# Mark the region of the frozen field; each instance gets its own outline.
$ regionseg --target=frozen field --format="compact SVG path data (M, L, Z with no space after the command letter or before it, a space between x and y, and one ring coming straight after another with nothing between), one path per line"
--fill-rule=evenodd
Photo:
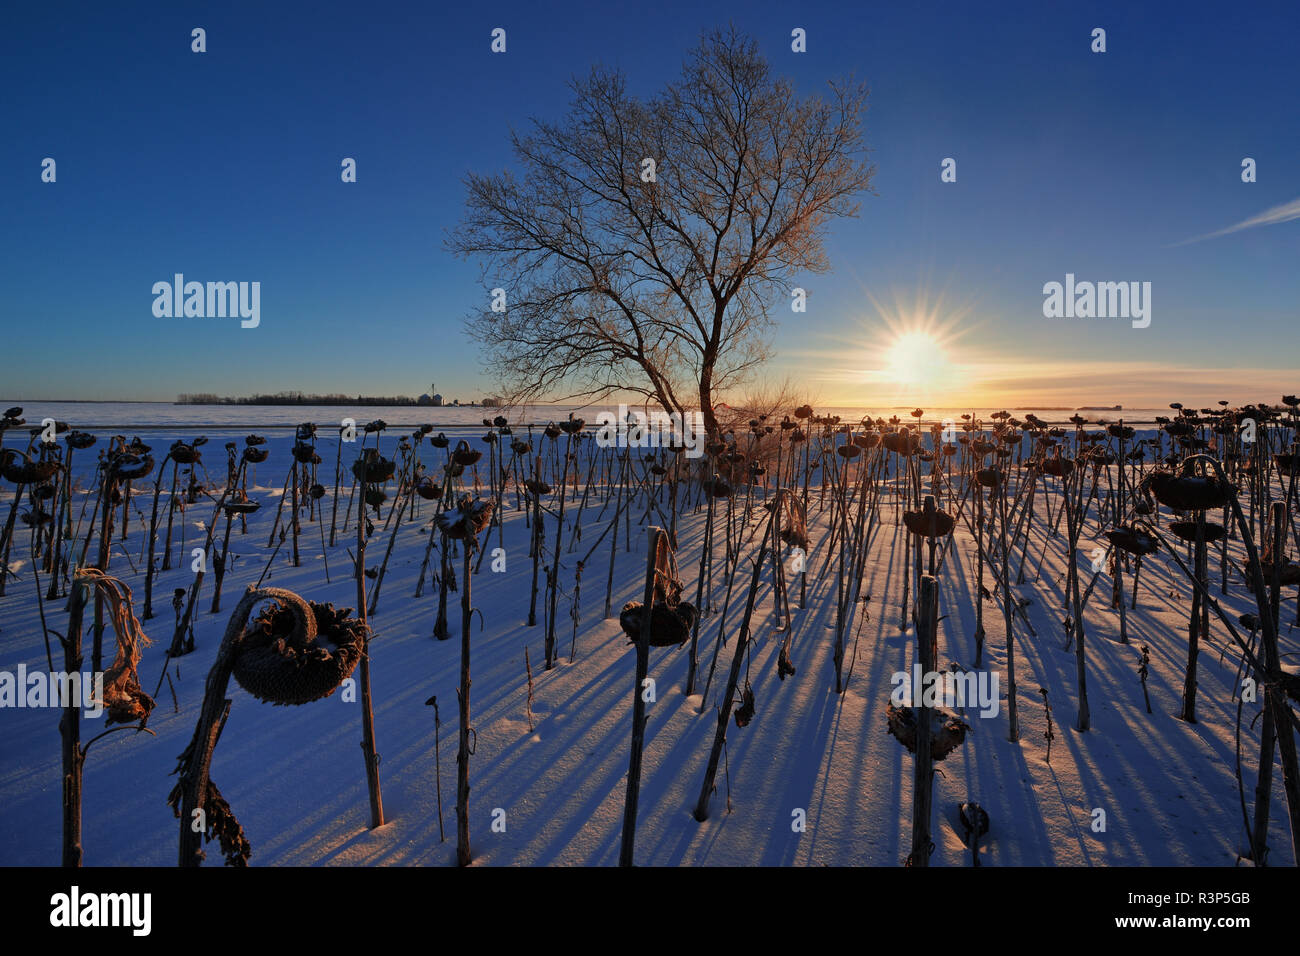
M1091 730L1076 731L1076 657L1064 644L1065 523L1053 534L1060 482L1040 479L1036 516L1010 564L1025 617L1014 620L1019 742L1008 741L1006 644L996 584L985 568L985 669L1000 675L997 714L965 709L970 733L935 775L932 866L971 866L956 808L969 799L986 808L992 825L979 850L982 865L1233 866L1247 849L1236 777L1237 652L1214 615L1199 659L1197 723L1180 720L1191 584L1165 555L1144 562L1124 645L1107 575L1100 575L1085 608ZM773 483L736 494L730 522L741 554L725 621L728 636L707 698L683 695L690 646L650 650L656 700L648 704L636 859L646 865L900 865L910 851L913 758L886 730L892 676L915 662L915 634L901 626L908 533L898 519L895 480L887 480L870 517L859 600L845 627L852 668L844 694L836 694L833 664L839 561L828 549L834 494L821 495L813 472L805 607L798 607L798 576L790 576L793 678L777 679L778 630L770 574L760 580L748 670L756 712L748 727L731 726L708 822L693 819L749 578ZM620 607L643 592L647 527L668 510L666 484L652 509L642 494L620 521L616 548L600 537L617 508L608 483L588 478L589 440L578 455L579 485L569 480L559 566L558 665L543 669L543 619L526 626L533 576L526 519L513 478L504 500L504 527L484 533L488 548L504 544L504 571L492 571L492 554L472 577L472 721L477 741L470 763L470 822L475 865L615 864L618 855L628 763L635 653L616 620ZM252 843L251 865L450 865L455 863L456 688L459 668L460 591L447 596L451 641L432 638L439 590L435 582L414 597L436 503L420 499L398 528L370 625L375 724L387 824L369 830L359 705L336 695L301 707L271 707L230 683L233 706L211 772ZM83 836L86 865L173 865L179 825L166 803L176 761L192 735L205 681L231 608L257 578L315 601L354 607L355 504L333 548L321 546L330 528L337 429L321 425L319 479L329 491L315 520L303 511L297 568L286 541L274 556L267 545L291 461L292 432L265 428L270 456L249 474L248 493L262 508L232 534L221 613L211 614L213 574L206 576L194 613L195 651L171 662L172 691L163 679L147 734L115 733L93 745L86 763ZM0 864L56 865L60 858L60 744L58 710L0 708ZM975 538L961 518L939 571L938 665L973 666L977 600ZM191 586L190 549L203 543L215 500L203 495L175 516L172 568L157 575L140 678L149 694L160 680L173 630L172 590ZM46 669L28 526L18 522L0 614L0 671ZM157 469L133 487L125 538L117 515L109 572L132 588L137 616L143 613L145 539ZM159 424L143 436L160 460L173 440L209 435L198 479L219 496L226 474L222 419L193 427ZM694 601L706 516L694 486L679 488L677 558L685 596ZM726 548L716 541L712 605L699 630L701 675L713 658L726 590ZM74 457L73 522L95 506L92 471L110 431L97 429L98 444ZM1210 588L1231 620L1255 607L1240 574L1231 569L1222 595L1217 545L1210 550ZM1280 767L1274 773L1270 863L1293 864ZM1241 733L1246 803L1254 806L1259 704L1247 703ZM1106 547L1092 502L1076 554L1083 586L1092 581L1094 548ZM367 568L380 565L394 533L394 482L367 548ZM1281 644L1284 665L1297 661L1295 591L1283 589ZM333 420L324 409L234 409L256 421ZM439 839L433 695L439 700L444 842ZM66 626L66 599L43 602L49 628ZM1143 644L1150 648L1149 715L1138 675ZM343 525L354 445L347 446L338 525ZM422 442L416 450L435 472L447 454ZM84 405L81 420L133 429ZM524 650L528 648L534 683L529 730ZM0 520L8 516L15 486L0 484ZM379 440L388 457L405 429L392 427ZM551 558L556 518L544 517L546 560ZM551 469L553 444L538 433L533 440ZM1048 762L1043 688L1055 733ZM960 489L940 494L940 505L955 511ZM437 420L437 410L409 409L413 421ZM83 742L101 729L102 719L83 721ZM22 430L5 435L4 448L25 446ZM460 409L469 426L493 410ZM612 581L612 618L604 617L607 579ZM1241 541L1232 539L1228 557L1242 563ZM41 403L29 403L27 422L40 420ZM487 496L487 454L477 470ZM220 865L220 854L211 843L206 866Z

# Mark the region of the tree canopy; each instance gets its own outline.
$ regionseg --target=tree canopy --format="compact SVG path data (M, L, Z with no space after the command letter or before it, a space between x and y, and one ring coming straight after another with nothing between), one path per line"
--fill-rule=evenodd
M708 32L683 64L681 75L648 100L630 94L623 73L598 66L573 82L570 111L558 122L533 121L530 132L510 134L517 171L466 176L466 215L447 241L452 252L481 261L487 287L505 290L505 310L494 312L490 303L468 321L471 334L483 343L490 368L518 401L546 397L599 400L619 391L639 393L674 412L699 405L712 432L715 397L741 382L769 353L770 308L790 301L793 280L829 269L822 241L831 220L858 215L857 195L868 189L875 169L867 164L861 126L868 90L851 80L829 82L827 95L799 97L788 79L775 75L753 40L733 30Z

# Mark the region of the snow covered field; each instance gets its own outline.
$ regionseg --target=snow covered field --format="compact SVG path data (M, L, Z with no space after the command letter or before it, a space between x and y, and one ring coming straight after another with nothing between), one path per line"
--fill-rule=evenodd
M996 584L985 569L985 669L1000 675L997 715L965 709L971 732L935 775L932 866L971 866L956 807L978 801L992 820L979 852L982 865L1232 866L1247 848L1235 770L1238 654L1215 616L1200 655L1197 723L1179 720L1192 585L1164 555L1144 563L1124 645L1105 574L1096 584L1085 613L1091 730L1076 731L1075 650L1064 648L1065 525L1055 535L1040 511L1030 527L1023 582L1012 589L1026 604L1014 627L1020 741L1008 741L1006 645ZM644 865L900 865L910 851L913 758L887 731L886 712L895 673L910 671L917 650L913 630L900 627L907 534L887 489L865 559L860 602L846 629L852 669L845 693L835 694L836 563L824 553L832 508L810 492L806 607L793 609L792 677L777 680L778 632L770 574L761 578L748 671L757 711L747 727L728 727L726 756L706 823L693 819L754 554L772 489L755 488L722 649L708 699L684 695L689 646L650 650L656 698L649 703L635 858ZM470 763L470 825L475 865L613 865L618 859L628 764L635 653L616 620L623 602L642 598L647 524L663 524L642 498L630 512L631 541L620 528L612 569L612 618L603 618L611 538L595 543L616 509L606 485L591 487L576 540L572 523L587 484L570 489L559 570L558 665L542 669L544 625L526 626L532 579L529 536L512 481L504 511L504 572L484 561L473 579L472 721L477 741ZM400 524L372 622L372 685L386 825L369 830L359 705L336 695L298 708L263 704L231 682L233 706L215 754L212 775L252 842L252 865L452 865L455 861L456 690L459 666L460 593L447 597L452 640L433 639L437 584L414 597L435 504L420 500L415 519ZM357 602L348 549L356 550L355 515L333 548L322 548L320 525L303 515L298 568L286 543L272 559L267 543L290 465L293 432L264 429L271 457L256 467L247 492L262 505L243 534L236 522L220 614L209 614L214 576L207 574L195 610L196 650L171 664L176 701L164 680L145 734L117 732L94 744L86 761L83 839L86 865L174 865L179 824L166 803L177 758L193 734L204 684L229 614L243 589L266 571L264 583L350 608ZM0 864L56 865L61 855L59 711L5 707L0 719ZM938 665L973 666L976 599L974 537L961 519L940 572ZM7 592L0 600L0 671L46 669L27 525L17 523ZM206 497L177 515L172 569L158 574L140 677L149 694L159 681L173 629L172 590L191 586L190 549L202 544L215 502ZM137 616L144 606L143 529L147 529L156 470L133 488L128 535L120 539L120 507L109 571L132 588ZM681 487L677 554L686 597L694 598L706 516L694 490ZM217 496L225 479L224 442L239 437L208 426L157 428L143 435L160 461L172 441L207 433L205 485ZM1269 863L1293 864L1280 767L1274 774ZM91 474L109 433L101 430L96 446L75 456L73 518L95 506ZM1231 619L1256 609L1240 575L1232 572L1222 596L1216 547L1211 549L1211 590ZM1247 805L1253 807L1260 704L1245 704L1241 753ZM1106 548L1093 504L1076 553L1084 587L1091 581L1094 547ZM1295 591L1283 590L1281 648L1285 665L1296 662ZM322 425L320 480L332 493L337 431ZM722 615L714 612L700 626L699 667L707 675ZM439 837L433 696L439 701L444 843ZM376 518L366 567L381 563L393 528ZM722 611L725 548L716 543L713 606ZM68 618L63 598L43 604L48 627L61 632ZM1142 645L1150 647L1149 715L1138 675ZM525 647L533 672L532 730L528 729ZM1047 763L1047 716L1040 688L1047 690L1055 736ZM7 518L15 486L0 484L0 519ZM418 451L436 469L446 454L425 444ZM393 428L379 439L386 456L404 429ZM102 719L83 721L83 742L102 729ZM744 489L734 498L735 521L744 522ZM546 555L555 537L554 516L546 514ZM3 448L25 445L21 431L7 434ZM1241 564L1241 542L1233 538L1228 553ZM1054 514L1060 482L1047 481ZM220 854L211 843L206 866L220 865ZM574 574L590 550L577 595ZM342 454L345 476L357 445Z

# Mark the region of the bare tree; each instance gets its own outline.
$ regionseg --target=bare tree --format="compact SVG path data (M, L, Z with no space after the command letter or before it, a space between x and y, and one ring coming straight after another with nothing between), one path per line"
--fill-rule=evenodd
M714 398L740 382L767 354L768 305L789 300L793 278L829 269L822 241L831 218L857 216L856 194L869 188L875 168L865 164L861 125L868 90L852 81L830 82L828 96L798 97L790 80L775 76L752 40L731 30L707 33L684 64L681 76L648 101L631 95L620 72L598 67L570 84L575 98L561 123L533 122L532 133L510 135L520 174L467 175L467 215L447 240L452 252L481 260L487 287L506 290L506 311L492 311L490 304L467 324L484 345L491 369L519 401L550 397L599 400L619 391L639 393L674 412L700 405L709 431L715 431Z

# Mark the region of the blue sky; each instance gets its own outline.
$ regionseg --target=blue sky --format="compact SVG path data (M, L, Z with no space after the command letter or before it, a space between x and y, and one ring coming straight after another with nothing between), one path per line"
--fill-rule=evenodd
M178 392L329 391L416 395L434 381L444 395L470 401L492 391L461 322L483 295L477 267L444 251L445 232L463 215L463 173L509 167L508 130L564 114L568 79L599 61L625 69L633 89L649 95L673 77L702 30L735 22L804 93L850 71L871 86L865 133L878 174L857 219L833 223L827 242L832 272L807 279L809 313L796 317L777 301L770 378L792 377L824 402L859 403L990 397L1053 405L1273 400L1300 385L1300 218L1176 246L1300 198L1300 66L1296 4L1156 4L800 4L680 3L520 4L26 4L11 10L0 43L2 149L0 153L0 393L15 399L173 399ZM1045 319L1042 286L1069 273L1083 280L1152 282L1152 325L1136 330L1124 319ZM155 318L151 286L179 272L197 280L261 282L261 326L242 330L237 319ZM932 369L899 369L898 333L928 328L940 356ZM507 29L507 54L490 53L490 31ZM358 182L340 182L341 158L357 159ZM790 30L807 30L808 53L790 52ZM940 182L942 158L957 159L957 183ZM190 52L190 30L206 29L207 53ZM57 183L40 182L42 158L57 160ZM1091 53L1090 32L1107 29L1107 53ZM1258 182L1241 182L1241 159L1257 160Z

